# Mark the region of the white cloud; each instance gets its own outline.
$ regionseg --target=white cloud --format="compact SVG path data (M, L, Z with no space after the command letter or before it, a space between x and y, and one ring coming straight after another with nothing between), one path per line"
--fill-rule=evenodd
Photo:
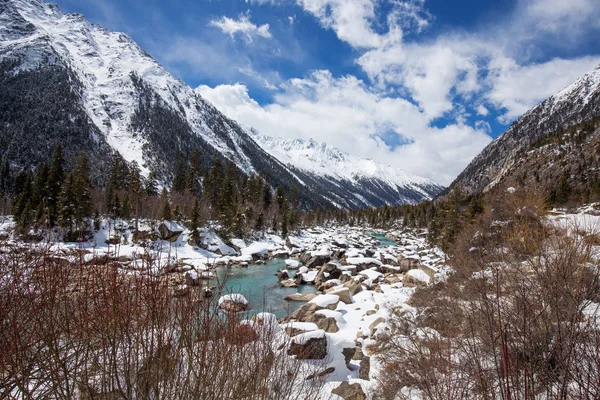
M500 118L500 122L507 123L519 116L543 100L569 85L579 77L594 68L600 61L599 57L582 57L571 60L554 59L545 63L520 66L514 60L507 58L497 58L490 63L490 72L488 78L488 83L491 88L489 92L485 95L487 100L497 108L504 111Z
M478 115L486 117L489 113L489 110L483 105L481 104L477 106L476 111Z
M269 39L273 37L272 36L269 30L269 24L265 24L258 26L251 22L249 13L246 13L239 16L238 20L223 16L218 19L210 21L209 26L213 26L219 28L224 33L230 35L233 39L236 34L239 34L243 36L247 43L252 43L253 37L258 36Z
M244 124L255 128L267 135L291 138L313 138L324 141L350 153L363 157L373 158L383 162L432 179L447 185L491 139L482 129L477 129L458 123L449 125L441 129L430 127L427 116L413 104L399 97L392 97L369 88L365 83L351 76L336 79L327 71L315 71L307 79L291 79L282 86L282 91L276 95L273 103L262 107L248 95L245 85L221 85L214 88L204 86L198 87L198 92L216 105L221 111ZM411 142L393 150L384 143L380 136L391 132L396 134L398 141Z
M383 0L296 0L301 7L316 18L324 28L333 30L340 40L349 44L357 53L356 62L370 79L365 82L353 76L335 77L328 71L314 71L307 77L290 79L281 85L271 104L261 106L249 96L246 86L240 84L198 88L199 92L229 116L268 135L292 138L312 138L326 142L358 156L373 158L445 184L449 184L490 140L491 128L488 121L478 120L469 125L471 111L484 118L500 114L499 121L508 123L534 105L567 85L600 62L600 57L580 57L546 60L536 63L542 46L564 34L566 44L600 26L600 7L593 7L593 0L573 0L573 7L564 7L561 0L519 0L513 11L503 19L486 25L485 31L447 33L424 41L412 41L410 36L426 29L433 19L424 8L424 0L387 0L388 7L381 7ZM380 15L383 9L387 10L387 16ZM398 146L393 146L395 134Z

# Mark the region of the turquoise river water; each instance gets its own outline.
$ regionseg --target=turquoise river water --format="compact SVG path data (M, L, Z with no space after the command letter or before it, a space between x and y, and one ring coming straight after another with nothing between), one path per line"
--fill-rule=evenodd
M211 285L217 285L226 278L224 293L241 293L248 300L250 308L248 313L253 314L264 311L273 313L278 317L283 317L297 309L303 302L289 302L283 299L286 295L297 293L317 293L315 285L300 285L296 288L284 288L279 286L277 276L278 271L286 268L284 259L275 258L267 261L265 265L256 265L252 264L247 267L221 267L216 270L218 280L211 281ZM380 247L386 247L390 245L396 245L394 241L379 233L368 233L374 238L381 242ZM294 276L294 270L289 270L290 276Z

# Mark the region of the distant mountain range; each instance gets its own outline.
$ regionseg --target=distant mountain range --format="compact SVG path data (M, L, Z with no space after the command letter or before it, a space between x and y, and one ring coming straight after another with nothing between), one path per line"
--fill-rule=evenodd
M325 195L327 199L341 207L361 207L374 205L415 203L434 196L441 191L443 187L427 179L406 172L401 169L378 163L373 160L356 157L324 143L320 143L312 139L308 140L275 138L263 135L251 129L251 134L255 141L270 154L289 167L297 174L299 179L304 180L313 185L317 185L321 182L327 183L329 193ZM324 186L323 191L328 190Z
M231 159L245 174L256 173L267 178L271 186L299 187L303 203L310 206L354 208L418 202L435 196L442 188L433 182L372 161L360 159L315 142L284 142L264 137L241 126L224 115L185 83L169 74L162 66L125 34L112 32L89 22L83 15L63 13L57 5L39 0L0 0L0 157L9 161L14 168L35 169L41 162L47 162L56 144L62 143L68 161L82 150L87 151L92 161L94 180L101 183L114 150L129 162L137 162L145 175L153 172L165 185L170 183L180 152L189 158L195 149L201 149L206 167L216 159Z

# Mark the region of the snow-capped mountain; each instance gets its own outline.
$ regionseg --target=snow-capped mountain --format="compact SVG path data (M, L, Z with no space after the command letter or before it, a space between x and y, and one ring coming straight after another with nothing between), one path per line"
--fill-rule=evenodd
M540 149L539 143L550 142L550 136L558 138L564 134L579 136L583 140L581 133L585 130L586 141L594 142L590 136L600 115L600 65L567 87L530 110L512 124L510 128L491 143L475 158L450 186L448 190L458 187L469 193L476 193L488 190L516 171L518 166L523 164L524 158L534 155L538 157L537 168L544 162L550 163L542 166L546 174L552 173L555 179L562 174L565 166L558 162L561 150L554 148ZM522 182L533 172L525 168L518 179ZM596 150L591 148L586 151L588 157L597 158ZM553 139L554 143L563 142L568 139ZM577 127L583 123L589 123L588 127ZM582 170L588 168L582 165Z
M300 172L327 180L340 190L332 190L330 200L345 206L369 206L387 204L393 199L392 204L416 203L433 197L444 188L427 179L406 172L401 169L378 163L373 160L356 157L324 143L320 143L312 139L308 140L275 138L263 135L251 129L251 135L260 146L283 163ZM390 197L390 192L395 194Z
M170 182L179 154L189 157L197 149L201 150L206 167L216 159L230 159L245 173L257 173L267 178L272 186L301 187L300 194L306 204L325 207L332 206L353 207L422 200L436 191L418 190L398 198L398 191L392 190L366 201L356 201L354 195L332 195L328 176L286 165L261 148L239 124L225 116L193 89L167 72L162 66L125 34L112 32L88 21L80 14L63 13L57 5L39 0L0 0L0 109L6 112L0 113L0 156L10 161L13 167L33 169L42 162L47 162L57 143L63 144L67 161L84 149L90 155L96 180L101 182L113 150L129 162L137 162L145 175L153 172L165 185ZM384 180L365 182L354 180L353 184L365 184L365 193L372 190L366 186L383 184Z

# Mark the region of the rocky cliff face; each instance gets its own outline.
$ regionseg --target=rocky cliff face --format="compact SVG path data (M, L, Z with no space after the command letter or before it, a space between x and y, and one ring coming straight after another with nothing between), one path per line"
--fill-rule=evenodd
M552 145L541 150L539 145L547 138L568 133L578 135L585 122L593 124L584 129L594 131L593 121L600 116L600 65L569 86L529 111L518 120L505 132L485 148L467 167L450 186L449 190L459 187L468 193L476 193L488 190L510 175L516 175L515 170L518 165L522 165L529 151L535 150L539 153L552 152L556 150ZM549 153L542 159L550 160ZM585 140L593 140L590 136Z

